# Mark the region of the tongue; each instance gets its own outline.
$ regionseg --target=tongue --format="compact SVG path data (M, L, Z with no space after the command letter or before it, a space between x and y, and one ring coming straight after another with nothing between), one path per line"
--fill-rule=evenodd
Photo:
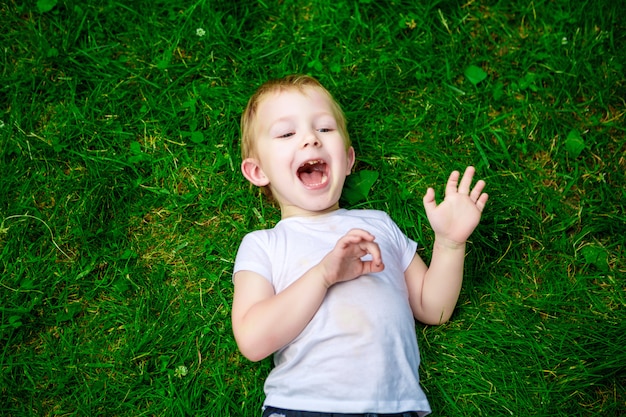
M302 182L306 185L316 185L321 183L323 179L323 172L313 169L314 170L305 171L300 173L300 178Z

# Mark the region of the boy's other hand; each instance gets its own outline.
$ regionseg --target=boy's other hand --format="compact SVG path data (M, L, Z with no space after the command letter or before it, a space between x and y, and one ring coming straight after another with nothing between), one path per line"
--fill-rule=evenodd
M327 288L339 282L352 280L362 275L382 271L384 267L379 246L374 242L375 237L365 230L359 229L352 229L347 234L340 238L333 250L323 258L320 264L322 268L324 278ZM364 261L362 258L368 254L371 255L371 260Z
M460 172L456 171L452 172L447 183L444 201L437 205L435 198L435 189L429 188L423 200L426 213L432 228L437 238L444 239L452 244L464 244L478 224L483 210L488 199L488 195L482 192L485 186L484 180L479 180L471 190L475 169L469 165L459 183Z

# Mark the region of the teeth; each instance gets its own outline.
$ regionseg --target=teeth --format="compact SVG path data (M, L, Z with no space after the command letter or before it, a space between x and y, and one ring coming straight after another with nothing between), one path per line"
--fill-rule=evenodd
M323 162L319 160L311 160L313 161L308 161L302 164L301 166L310 165L308 166L315 165Z

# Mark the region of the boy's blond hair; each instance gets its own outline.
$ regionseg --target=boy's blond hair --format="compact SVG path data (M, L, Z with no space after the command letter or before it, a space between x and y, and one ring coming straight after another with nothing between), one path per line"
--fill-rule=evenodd
M339 132L344 139L347 150L351 144L348 133L346 119L342 109L327 89L322 86L316 79L307 75L294 74L278 79L267 81L259 87L249 100L241 118L241 149L242 159L256 156L254 136L254 124L259 104L265 96L274 93L294 89L304 93L306 88L313 88L325 94L329 100L333 114L336 120Z

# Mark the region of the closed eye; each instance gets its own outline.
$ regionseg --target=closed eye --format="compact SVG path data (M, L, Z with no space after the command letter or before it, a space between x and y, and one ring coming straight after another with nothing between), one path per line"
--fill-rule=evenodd
M294 133L293 132L290 132L277 136L277 138L288 138L294 135Z
M330 128L321 128L317 130L322 133L326 133L334 131L334 129Z

